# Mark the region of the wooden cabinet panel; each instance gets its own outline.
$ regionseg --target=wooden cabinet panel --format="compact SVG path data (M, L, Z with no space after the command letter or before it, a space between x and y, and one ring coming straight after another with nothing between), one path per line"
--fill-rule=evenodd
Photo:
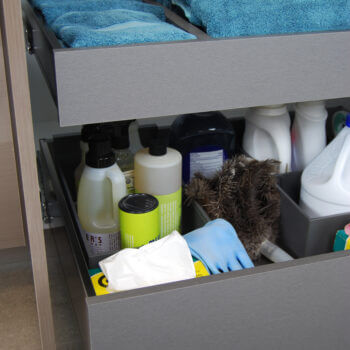
M2 43L0 34L0 170L0 249L16 247L25 245L24 233L19 193L17 171L14 150L8 96L3 56Z

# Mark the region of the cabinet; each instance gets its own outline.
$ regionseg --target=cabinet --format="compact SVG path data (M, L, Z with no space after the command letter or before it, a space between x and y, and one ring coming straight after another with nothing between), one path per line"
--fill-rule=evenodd
M350 66L348 60L350 53L350 31L236 39L212 40L201 34L197 41L76 50L61 48L46 28L40 28L40 21L28 9L25 19L33 39L32 43L56 99L62 126L123 119L166 115L310 100L349 97ZM205 278L199 281L190 281L102 297L95 297L84 294L84 284L80 288L79 303L85 320L86 336L94 348L108 349L116 345L128 349L151 347L174 349L181 347L230 349L234 345L242 349L260 346L272 348L316 347L321 349L333 344L334 348L342 349L347 341L341 326L350 320L347 308L350 256L346 251L240 272ZM6 45L7 73L11 83L11 103L21 171L25 208L26 222L33 262L39 313L45 350L52 345L52 335L45 255L43 242L36 174L28 91L13 89L26 76L20 8L19 1L2 0L2 27ZM118 318L118 328L110 325Z

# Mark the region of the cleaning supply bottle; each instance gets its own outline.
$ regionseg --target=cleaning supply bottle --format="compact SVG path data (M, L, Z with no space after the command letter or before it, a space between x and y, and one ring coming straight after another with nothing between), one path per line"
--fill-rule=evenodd
M220 112L208 112L202 113L183 115L176 118L170 129L170 146L181 152L183 159L183 179L184 183L188 183L196 172L200 172L204 176L209 178L214 175L216 171L220 170L224 161L232 156L235 150L235 134L231 124Z
M302 174L301 181L300 205L310 217L320 217L350 212L350 114L347 114L346 125L336 137L305 169Z
M160 230L160 238L170 234L174 229L180 232L182 193L182 183L181 179L182 169L182 156L177 150L167 147L165 140L155 138L149 148L142 149L135 154L134 162L135 166L135 176L134 180L135 187L135 191L139 193L147 193L156 197L159 201L161 225Z
M246 123L243 139L243 149L248 155L258 160L274 159L281 161L280 172L283 173L291 170L291 149L290 126L290 117L286 105L272 105L270 106L257 107L249 109L245 117Z
M111 148L110 141L106 135L102 134L97 134L89 141L89 151L86 156L86 164L79 183L77 206L79 220L85 235L84 239L89 251L89 255L100 255L111 254L120 249L120 237L119 212L118 203L120 199L126 195L126 185L124 175L115 162L115 158Z
M77 168L75 169L74 174L76 190L78 190L78 189L80 178L85 166L85 161L86 153L88 152L89 148L88 143L91 137L95 134L100 132L100 124L90 124L88 125L83 125L81 133L80 145L81 155L81 160Z
M133 154L134 154L140 150L140 149L144 148L141 142L140 136L139 133L139 125L137 120L132 120L129 126L129 131L130 149Z
M303 102L295 104L295 118L293 122L291 134L292 150L292 171L301 171L326 147L326 120L328 115L324 101L312 101L310 102Z
M123 121L114 123L112 138L112 146L115 157L116 162L121 170L123 171L126 180L127 190L129 194L134 193L134 156L129 147L130 146L129 135L129 128L131 121Z

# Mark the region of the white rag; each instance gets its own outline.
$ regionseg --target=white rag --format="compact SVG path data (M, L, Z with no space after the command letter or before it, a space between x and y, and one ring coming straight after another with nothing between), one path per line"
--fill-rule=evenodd
M113 292L133 289L193 278L196 276L195 270L192 257L186 241L177 231L173 231L171 234L157 241L148 244L137 249L133 248L126 248L107 258L99 262L100 267L108 281L108 290Z

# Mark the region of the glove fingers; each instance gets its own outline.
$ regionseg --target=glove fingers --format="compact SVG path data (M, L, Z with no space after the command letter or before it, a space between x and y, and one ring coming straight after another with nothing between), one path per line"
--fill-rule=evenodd
M220 272L217 267L213 264L209 263L207 263L208 268L211 274L219 274Z
M234 271L241 270L242 268L242 267L238 261L234 258L233 257L229 263L228 264L228 269L229 267L230 271Z
M221 270L223 272L229 272L228 266L225 264L221 264L217 266L217 267L219 271Z
M237 258L244 269L245 268L250 268L254 267L254 265L252 261L248 255L245 250L237 253Z

